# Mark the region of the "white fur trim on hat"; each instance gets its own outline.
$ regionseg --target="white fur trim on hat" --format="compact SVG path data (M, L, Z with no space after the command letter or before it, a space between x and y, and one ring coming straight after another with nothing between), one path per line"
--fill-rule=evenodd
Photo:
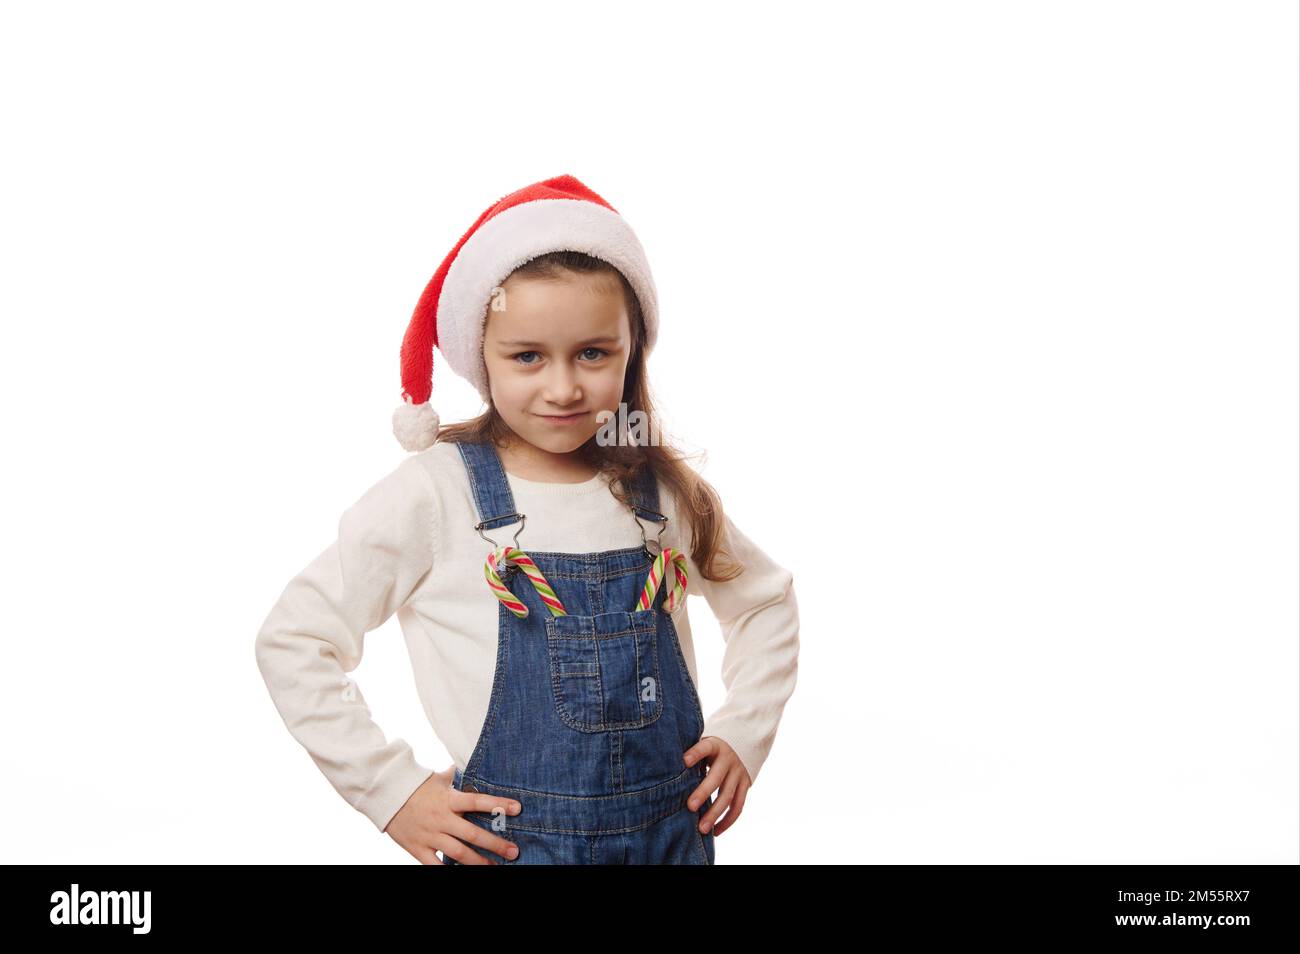
M465 242L448 271L439 299L437 312L438 344L452 370L471 383L486 401L489 391L482 347L487 310L495 289L520 265L549 251L568 250L580 251L610 263L626 277L639 300L645 323L644 351L648 354L656 341L658 324L657 294L643 247L622 216L597 203L570 199L548 199L529 201L501 212L484 223Z

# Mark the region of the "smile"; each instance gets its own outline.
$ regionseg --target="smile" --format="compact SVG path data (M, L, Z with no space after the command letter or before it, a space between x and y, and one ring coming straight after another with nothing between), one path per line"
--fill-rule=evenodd
M581 412L565 416L541 415L537 415L544 420L554 424L568 424L575 423L582 420L587 416L585 412Z

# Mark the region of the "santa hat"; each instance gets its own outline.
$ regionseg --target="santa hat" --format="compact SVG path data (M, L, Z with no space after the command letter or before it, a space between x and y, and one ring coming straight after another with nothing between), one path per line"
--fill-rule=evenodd
M430 404L434 345L440 348L451 369L474 385L486 402L490 393L482 349L487 310L495 290L517 267L547 252L574 250L608 262L625 276L639 300L645 327L644 350L648 355L657 337L657 296L645 252L629 224L607 201L569 174L535 183L508 195L485 210L445 258L420 296L401 345L402 404L393 413L393 432L407 451L420 451L435 443L440 420Z

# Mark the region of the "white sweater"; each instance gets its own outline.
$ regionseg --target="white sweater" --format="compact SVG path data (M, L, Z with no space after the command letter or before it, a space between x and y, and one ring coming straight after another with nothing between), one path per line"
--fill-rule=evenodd
M396 613L406 641L420 697L432 728L462 771L473 753L489 704L496 664L499 602L489 589L482 570L490 547L473 528L479 520L462 458L454 444L445 441L404 460L342 515L337 540L288 583L256 637L256 659L271 695L286 725L340 795L381 830L433 771L417 762L407 741L386 739L355 684L344 675L361 664L364 636ZM727 698L706 720L703 734L725 740L736 752L755 781L772 745L783 709L797 682L798 620L792 574L774 562L726 519L727 552L747 566L738 578L722 583L707 581L689 557L690 532L679 524L673 495L661 484L660 511L670 518L661 543L687 552L688 598L672 615L691 678L699 685L687 608L693 596L703 596L718 620L726 642L721 669ZM640 546L642 528L628 507L616 501L602 475L578 484L535 482L506 474L518 511L527 517L518 542L522 550L584 553ZM485 533L500 545L512 542L518 523ZM657 527L646 523L647 538L656 539Z

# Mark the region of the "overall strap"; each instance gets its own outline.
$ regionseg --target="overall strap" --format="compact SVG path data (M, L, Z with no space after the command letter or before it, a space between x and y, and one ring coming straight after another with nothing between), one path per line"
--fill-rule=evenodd
M631 509L642 532L643 543L648 547L650 541L646 534L646 525L642 521L649 521L658 525L654 541L657 549L662 550L661 536L667 526L668 518L659 511L659 497L657 481L650 467L646 466L633 478L628 489L632 504Z
M480 522L476 528L481 532L523 521L525 515L518 513L497 449L491 441L479 443L455 442L466 467ZM632 481L628 489L632 504L631 509L636 517L659 525L661 531L668 520L660 510L658 483L651 469L647 466L642 469Z
M466 466L473 495L481 522L476 529L483 530L493 529L521 521L524 515L517 513L514 500L505 473L495 446L489 441L482 443L457 442L457 447Z
M659 495L657 481L650 467L646 465L636 476L633 480L629 492L633 505L632 509L638 517L655 522L662 522L666 518L659 510Z

